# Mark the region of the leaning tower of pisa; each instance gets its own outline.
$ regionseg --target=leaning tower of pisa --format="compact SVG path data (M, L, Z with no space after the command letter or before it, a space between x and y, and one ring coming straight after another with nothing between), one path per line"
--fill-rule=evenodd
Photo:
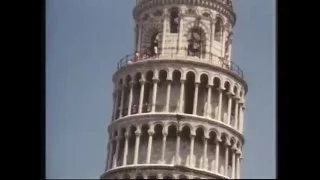
M114 100L112 119L108 127L109 136L106 169L100 178L132 179L239 179L241 170L242 148L244 143L243 130L244 119L245 97L248 90L242 70L231 60L232 40L232 29L235 25L236 19L231 0L137 0L133 12L135 24L134 33L135 39L133 52L119 60L116 72L113 76L114 88L113 96Z

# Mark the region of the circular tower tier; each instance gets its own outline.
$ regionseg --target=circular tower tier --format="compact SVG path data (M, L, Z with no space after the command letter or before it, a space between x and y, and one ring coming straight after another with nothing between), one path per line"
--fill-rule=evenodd
M114 87L113 97L114 101L112 120L108 128L109 136L107 166L101 178L128 179L148 179L152 178L165 179L239 179L244 140L243 133L245 98L248 89L241 69L229 59L231 54L232 30L235 20L231 1L223 0L174 1L170 0L139 0L133 12L136 24L136 34L135 53L124 57L119 61L117 70L113 77Z

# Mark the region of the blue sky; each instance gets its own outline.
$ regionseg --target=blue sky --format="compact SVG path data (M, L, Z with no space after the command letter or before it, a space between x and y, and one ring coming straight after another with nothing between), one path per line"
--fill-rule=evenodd
M103 172L105 165L107 137L107 125L110 120L112 108L112 96L113 86L111 78L115 70L117 61L122 57L133 52L133 28L132 11L135 1L131 0L47 0L46 9L46 141L46 178L98 178ZM242 178L275 178L276 161L275 118L275 10L274 0L238 0L233 2L237 15L237 21L234 31L234 38L232 58L243 70L249 86L249 92L247 98L247 108L245 112L245 135L246 141L244 149L244 158L242 170Z

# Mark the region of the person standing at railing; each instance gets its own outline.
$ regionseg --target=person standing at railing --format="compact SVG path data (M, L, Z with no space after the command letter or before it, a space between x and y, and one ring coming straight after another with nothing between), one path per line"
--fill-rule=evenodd
M138 112L138 108L137 104L134 104L132 108L132 114L136 114Z
M157 56L158 54L158 42L159 41L155 40L153 45L154 51L154 55Z
M140 56L139 52L136 51L133 59L133 62L135 62L139 61Z

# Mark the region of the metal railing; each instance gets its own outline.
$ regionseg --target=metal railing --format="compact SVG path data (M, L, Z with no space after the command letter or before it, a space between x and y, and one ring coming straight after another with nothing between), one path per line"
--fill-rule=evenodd
M139 61L163 59L180 59L182 60L200 62L215 66L217 66L235 73L242 78L244 78L244 76L243 72L237 64L231 61L229 61L210 52L194 53L190 52L187 48L175 48L174 47L170 48L158 49L158 54L154 54L143 51L144 52L138 52L128 55L124 56L126 57L121 58L117 64L117 70L121 70L129 65Z

